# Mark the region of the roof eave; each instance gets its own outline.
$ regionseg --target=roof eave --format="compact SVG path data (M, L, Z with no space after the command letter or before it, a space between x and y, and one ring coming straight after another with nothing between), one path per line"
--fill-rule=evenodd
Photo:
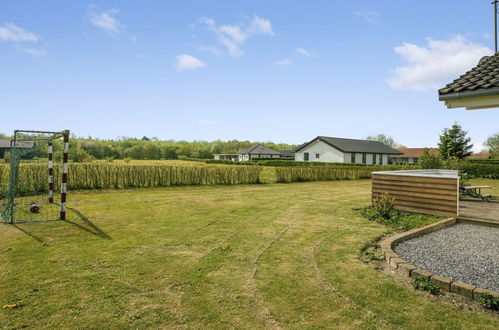
M443 94L443 95L439 93L439 100L442 101L460 99L470 98L474 97L489 96L499 95L499 87L494 87L496 88L485 89L472 91L458 92L446 94Z

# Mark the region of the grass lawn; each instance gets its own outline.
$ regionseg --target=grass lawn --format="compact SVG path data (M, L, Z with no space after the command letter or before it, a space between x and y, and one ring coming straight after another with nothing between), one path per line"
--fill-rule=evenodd
M352 209L366 206L370 200L370 180L283 184L227 186L197 186L121 191L87 191L70 193L71 210L68 222L58 222L0 226L0 305L17 304L17 308L0 308L0 328L204 328L328 328L485 329L499 329L499 318L486 313L459 310L451 304L430 300L423 294L398 285L393 279L359 260L361 247L388 230L385 226L363 219Z

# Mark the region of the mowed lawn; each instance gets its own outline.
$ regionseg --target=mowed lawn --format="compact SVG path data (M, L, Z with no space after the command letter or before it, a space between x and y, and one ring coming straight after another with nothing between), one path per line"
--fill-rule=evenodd
M451 304L430 300L423 294L401 286L392 279L359 260L360 251L365 244L387 231L387 227L362 219L353 209L369 205L371 180L344 181L257 185L177 187L120 191L73 192L68 195L73 210L69 214L70 221L0 226L0 305L17 304L17 308L0 308L0 328L238 328L318 328L495 329L499 328L499 318L487 313L459 310Z

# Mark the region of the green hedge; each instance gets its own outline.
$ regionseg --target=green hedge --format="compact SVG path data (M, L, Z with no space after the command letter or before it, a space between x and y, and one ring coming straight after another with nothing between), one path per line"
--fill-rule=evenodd
M309 166L307 167L303 166L301 167L276 167L275 170L277 182L281 183L311 181L327 181L332 180L359 179L370 178L373 169L365 167L351 166L353 167L343 166L339 167L323 166Z
M499 179L499 164L491 164L477 163L466 161L458 163L455 167L459 170L475 177L484 178Z
M210 166L179 166L157 165L132 165L83 163L85 164L69 164L68 189L97 189L120 188L149 187L181 185L253 184L260 183L260 177L261 167L251 166L230 167ZM47 179L48 179L46 164L26 164L20 166L18 178L18 194L25 194L46 192L48 187ZM9 165L0 165L0 199L8 193ZM54 169L54 182L60 182L61 172L61 167L57 165ZM56 189L60 188L56 184Z
M468 159L465 161L472 163L488 164L491 165L499 165L499 159Z

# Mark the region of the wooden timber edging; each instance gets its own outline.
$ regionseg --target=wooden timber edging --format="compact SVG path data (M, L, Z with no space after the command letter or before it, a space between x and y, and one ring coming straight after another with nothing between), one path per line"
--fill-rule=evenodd
M386 193L393 197L395 201L395 210L404 211L417 213L457 217L459 210L459 179L451 177L417 176L393 175L389 175L380 172L372 174L372 203L384 193Z
M472 285L434 274L422 269L420 269L404 260L397 254L393 250L394 245L398 243L415 237L442 229L462 221L455 218L448 218L427 226L405 232L386 238L380 242L381 253L391 269L395 270L404 275L411 278L418 277L427 278L430 282L444 291L455 293L474 300L479 301L483 294L488 294L499 299L499 293L494 291L483 289ZM486 225L499 227L499 223L487 222L486 224L481 221L465 220L464 222L472 222L478 225Z

